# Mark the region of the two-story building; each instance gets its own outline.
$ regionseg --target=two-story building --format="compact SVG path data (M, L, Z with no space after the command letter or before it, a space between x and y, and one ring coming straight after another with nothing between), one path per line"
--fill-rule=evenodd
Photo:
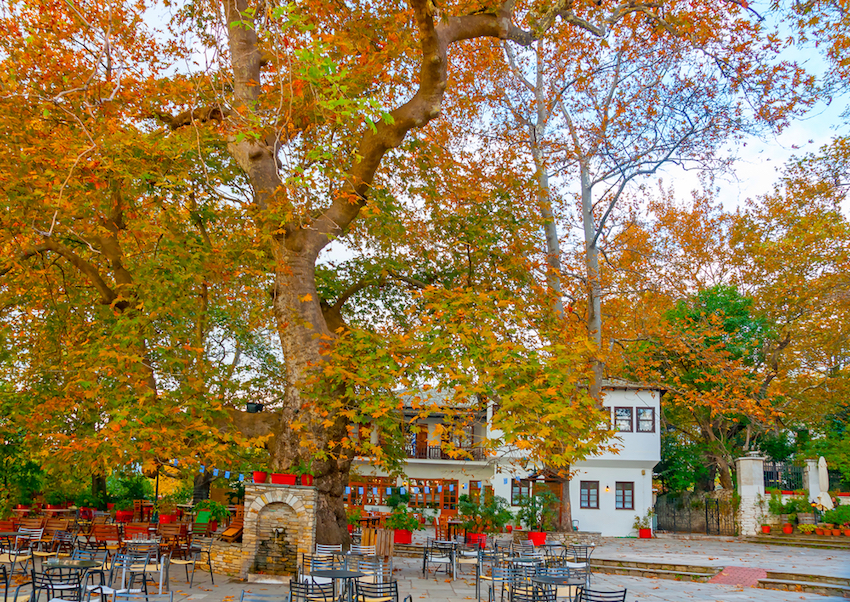
M451 431L451 445L447 445L447 430L441 427L446 415L435 411L424 419L416 419L418 412L408 403L404 423L409 425L407 436L405 477L401 479L388 477L365 458L358 459L354 465L359 478L353 479L346 491L346 503L372 509L385 509L385 500L391 492L402 486L411 497L411 507L451 513L456 512L458 495L489 490L506 499L517 509L520 497L546 486L560 492L546 477L543 466L529 466L517 461L517 456L484 449L487 438L499 434L489 432L486 409L470 410L466 425L460 434L455 426ZM632 534L635 515L643 516L653 506L652 487L652 472L660 457L660 402L663 391L628 381L604 381L603 386L603 405L609 410L611 423L617 433L615 442L618 452L605 452L574 464L569 488L572 516L580 530L601 532L605 536L626 536ZM440 407L440 392L428 393L435 407Z

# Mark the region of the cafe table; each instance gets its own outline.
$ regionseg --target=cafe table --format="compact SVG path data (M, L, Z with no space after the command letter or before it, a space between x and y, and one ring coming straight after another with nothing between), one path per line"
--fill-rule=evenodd
M570 589L566 597L571 602L573 601L577 592L579 587L586 585L584 578L561 576L536 575L531 577L532 584L533 583L556 588L561 587L569 587Z
M337 580L343 581L343 585L341 589L341 595L339 599L351 602L354 600L354 589L353 580L365 576L365 573L358 571L354 571L343 569L322 569L320 570L312 570L309 576L314 577Z

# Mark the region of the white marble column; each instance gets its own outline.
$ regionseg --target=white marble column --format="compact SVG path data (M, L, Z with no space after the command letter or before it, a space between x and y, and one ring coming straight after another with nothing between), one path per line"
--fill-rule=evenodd
M740 498L738 517L739 524L742 535L755 535L760 529L761 510L759 506L759 500L764 500L765 493L764 480L764 458L758 455L758 452L752 452L736 460L738 483L738 491Z

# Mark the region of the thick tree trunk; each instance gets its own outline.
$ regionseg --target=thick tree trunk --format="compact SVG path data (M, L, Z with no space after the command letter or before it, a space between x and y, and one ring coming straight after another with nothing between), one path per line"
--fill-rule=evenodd
M218 477L214 476L211 471L204 471L206 472L195 474L193 482L193 494L192 499L193 503L197 503L203 500L209 499L210 495L210 490L212 482Z
M107 488L106 477L103 475L97 475L93 474L91 478L91 488L92 494L98 501L98 510L106 510Z

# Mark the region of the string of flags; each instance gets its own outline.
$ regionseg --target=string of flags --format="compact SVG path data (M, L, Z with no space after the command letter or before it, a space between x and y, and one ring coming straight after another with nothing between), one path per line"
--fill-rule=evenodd
M224 470L223 475L225 479L237 478L241 482L245 481L245 473L236 473L229 470ZM419 494L421 488L424 494L430 494L432 487L428 486L421 487L415 486L410 489L412 494ZM397 489L402 496L407 492L407 487L401 486L399 487L386 487L386 495L392 495L393 490ZM223 472L218 468L211 468L210 470L214 476L219 476ZM209 469L204 465L200 465L199 472L204 474ZM447 487L449 492L454 492L456 486L450 483ZM363 495L365 491L364 485L358 488L358 495ZM373 495L379 495L379 487L373 487L372 490ZM345 489L345 494L350 496L352 487L348 486ZM438 485L436 488L437 492L442 493L444 485ZM172 460L170 465L179 466L179 460ZM509 482L509 478L505 476L503 481L506 486ZM467 490L467 484L463 483L460 489ZM520 477L513 477L513 480L520 482Z

